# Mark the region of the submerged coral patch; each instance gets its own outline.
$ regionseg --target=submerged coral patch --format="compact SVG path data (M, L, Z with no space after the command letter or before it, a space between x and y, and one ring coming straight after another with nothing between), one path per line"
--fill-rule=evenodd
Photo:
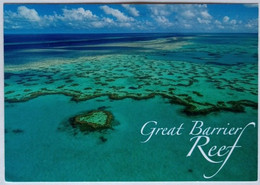
M107 111L101 110L97 110L93 111L78 115L74 116L71 120L71 124L73 127L77 127L82 131L96 131L111 128L112 121L113 117L111 113Z

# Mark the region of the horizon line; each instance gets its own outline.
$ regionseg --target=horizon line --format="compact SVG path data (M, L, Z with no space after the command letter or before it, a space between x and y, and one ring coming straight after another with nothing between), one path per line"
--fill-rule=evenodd
M258 34L258 32L114 32L108 33L104 32L94 33L85 33L81 32L79 33L75 32L62 33L58 32L48 33L44 33L38 32L40 33L4 33L4 35L8 35L6 34L13 35L30 35L49 34L64 34L62 35L69 34L93 34L91 35L96 34Z

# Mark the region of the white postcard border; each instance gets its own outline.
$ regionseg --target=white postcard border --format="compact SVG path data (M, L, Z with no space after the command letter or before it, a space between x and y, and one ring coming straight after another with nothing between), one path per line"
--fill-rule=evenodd
M188 185L193 184L224 184L229 185L234 184L243 185L260 184L260 172L259 168L260 160L260 153L259 141L260 126L258 125L258 181L230 181L232 182L224 181L200 181L196 182L192 181L183 181L185 182L178 181L173 181L169 182L165 181L161 182L160 181L156 182L5 182L5 172L4 165L5 167L4 153L5 155L4 148L4 51L3 47L4 39L4 15L3 17L4 10L3 8L4 4L58 4L56 3L63 4L111 4L116 3L120 4L124 3L127 4L131 3L136 4L140 3L145 4L154 3L161 4L168 3L181 4L185 3L190 4L190 3L199 4L246 4L258 3L258 93L260 92L259 83L260 85L259 75L260 71L259 66L259 41L260 37L259 32L260 25L259 24L259 17L260 13L259 10L260 0L196 0L124 0L62 0L2 0L0 3L0 41L0 105L0 184L16 185L46 185L62 184L79 185L83 184L98 185L112 185L116 184L120 185L122 184L126 185L133 184L139 184L143 185L154 184L167 184L165 185L174 184ZM259 120L259 107L258 110L258 123L260 123ZM258 95L258 108L260 99Z

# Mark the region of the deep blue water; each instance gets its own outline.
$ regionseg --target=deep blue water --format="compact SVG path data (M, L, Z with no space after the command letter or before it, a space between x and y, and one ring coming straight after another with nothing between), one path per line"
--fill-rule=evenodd
M93 45L99 44L116 43L133 41L143 41L152 40L158 38L165 38L169 37L178 36L178 34L46 34L18 35L8 34L10 35L5 35L4 39L5 43L5 49L7 52L11 50L24 49L47 49L55 47L69 46L74 45L72 46Z
M144 34L140 33L133 34L30 34L19 35L15 34L4 34L4 48L5 64L21 64L33 62L39 62L50 59L63 58L71 58L106 54L125 53L141 53L147 50L141 44L136 46L114 46L110 44L123 43L133 43L139 41L152 41L159 38L164 39L162 38L176 37L178 40L170 40L165 42L165 44L173 44L177 42L188 41L194 42L196 44L190 46L184 47L183 50L176 50L159 51L155 49L148 54L156 59L183 60L191 62L201 62L205 63L209 62L226 63L227 61L235 64L240 62L257 62L257 34L193 34L159 33ZM235 48L231 52L227 50L227 55L215 56L210 55L207 48L212 45L217 46L218 44L220 50L222 46L231 45ZM248 45L252 48L248 48L249 52L245 51L241 52L236 46L240 46ZM231 58L239 58L241 61L232 61ZM210 60L202 60L209 56ZM238 54L241 57L237 57Z

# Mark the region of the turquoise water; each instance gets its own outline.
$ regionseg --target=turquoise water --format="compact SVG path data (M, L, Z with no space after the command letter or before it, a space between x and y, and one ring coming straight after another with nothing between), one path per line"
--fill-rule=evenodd
M258 88L257 35L252 34L234 35L187 35L161 34L153 35L129 35L112 35L95 36L95 41L88 42L90 38L86 36L62 36L68 41L60 43L58 36L40 36L27 40L23 36L19 36L20 40L13 43L12 37L6 39L5 62L5 172L7 181L206 181L257 181L257 103ZM236 147L223 167L214 177L208 179L202 176L210 176L217 172L222 163L215 164L208 161L197 147L191 155L187 156L195 141L191 132L195 120L204 122L203 128L242 128L235 134L216 133L208 136L209 143L202 147L208 156L211 147L222 148L233 145L244 127L251 122L256 122L255 126L248 126L239 139ZM113 115L112 128L94 132L82 132L70 124L71 117L94 110L107 110ZM144 131L147 135L152 129L161 128L155 132L148 142L142 143L149 137L141 134L142 126L149 121L156 121L158 125L148 124ZM177 128L183 123L179 135L162 135L163 128ZM220 156L209 156L214 161L225 161L228 149L220 152ZM200 141L201 146L205 141L205 136ZM61 50L68 54L60 55ZM211 155L217 150L211 149ZM20 46L26 44L26 49ZM74 45L70 42L74 38ZM201 132L198 136L204 136ZM75 39L80 39L77 43Z
M39 97L24 103L6 104L6 132L6 180L27 181L139 181L147 181L204 180L201 174L213 171L220 165L213 165L206 161L197 150L190 158L185 157L194 143L189 141L188 131L193 127L191 121L195 119L203 120L208 126L221 126L229 122L234 126L242 126L249 121L258 121L252 118L257 112L239 114L233 113L217 113L202 117L188 118L180 112L181 106L169 104L159 97L148 100L135 101L128 99L117 101L108 101L103 97L80 103L70 102L68 97L60 95ZM249 180L256 179L256 173L253 173L257 166L256 156L257 150L257 129L249 128L238 143L244 147L235 150L230 160L214 180ZM75 136L71 128L66 128L67 118L83 111L95 109L105 105L109 111L113 112L115 119L121 124L114 126L114 130L108 130L103 133L91 133L86 135L79 133ZM140 130L143 124L151 120L157 120L160 126L169 128L184 123L183 135L177 136L153 136L148 143L140 143L147 138L140 134ZM234 143L235 137L219 137L211 137L213 143L220 146ZM100 135L108 139L104 144L99 140ZM14 133L14 129L21 129L23 133ZM102 104L97 100L105 100Z

